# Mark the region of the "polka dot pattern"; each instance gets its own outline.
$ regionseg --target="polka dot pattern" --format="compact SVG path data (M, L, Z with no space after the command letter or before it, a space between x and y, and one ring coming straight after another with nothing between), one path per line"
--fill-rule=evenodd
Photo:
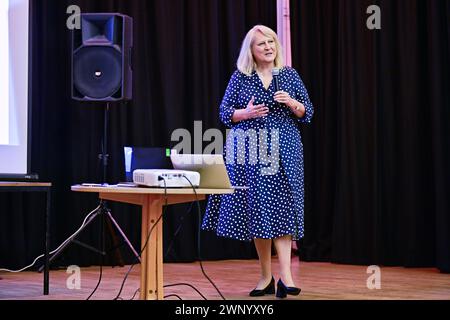
M216 231L217 235L244 241L249 241L255 238L272 239L291 234L294 241L304 237L304 185L303 148L298 124L303 122L310 123L313 115L313 108L304 85L299 75L293 68L285 67L280 70L279 81L280 90L288 92L290 96L305 105L306 113L302 118L295 117L288 107L276 103L273 98L275 92L274 83L266 90L255 71L250 77L236 70L232 76L220 107L220 119L227 126L231 128L231 132L228 136L225 147L226 166L233 186L248 186L246 190L238 189L231 195L210 195L202 226L204 230ZM247 120L236 123L231 122L234 111L246 107L252 96L256 97L254 104L264 103L270 110L267 117ZM272 155L275 160L267 163L261 155ZM246 140L239 139L236 133L245 133ZM260 147L261 142L267 144L266 150ZM275 152L277 144L279 157ZM257 162L253 161L256 154Z

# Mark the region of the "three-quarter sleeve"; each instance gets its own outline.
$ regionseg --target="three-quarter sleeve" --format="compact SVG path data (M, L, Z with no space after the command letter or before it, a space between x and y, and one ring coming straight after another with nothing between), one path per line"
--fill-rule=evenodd
M302 117L297 120L302 123L310 123L312 119L314 111L314 109L309 97L308 93L304 85L304 84L299 75L294 69L291 70L294 72L295 86L294 84L295 92L295 99L300 102L305 106L305 113Z
M240 90L241 84L240 71L235 71L232 76L228 84L225 94L221 103L219 113L220 119L226 126L230 128L236 124L232 122L233 115L238 104L238 97Z

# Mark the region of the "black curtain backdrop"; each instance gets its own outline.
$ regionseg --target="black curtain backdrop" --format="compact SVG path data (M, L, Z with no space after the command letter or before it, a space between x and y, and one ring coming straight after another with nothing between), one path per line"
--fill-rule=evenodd
M178 128L186 128L193 134L194 119L202 121L203 132L210 128L226 129L219 123L218 108L230 76L234 70L242 39L252 26L261 23L276 29L276 0L233 1L171 0L84 1L66 0L32 0L33 27L33 123L32 170L40 175L42 181L53 182L53 206L51 222L52 244L53 249L77 229L88 212L96 207L98 200L96 195L71 192L70 185L85 182L101 182L101 170L98 155L101 151L104 104L74 102L70 98L70 33L66 26L68 5L78 5L83 12L119 12L134 17L134 89L132 102L112 104L110 117L108 182L115 183L124 180L123 146L173 146L178 142L171 142L171 133ZM2 208L0 219L0 266L19 267L30 263L34 257L43 252L43 238L45 199L38 195L20 194L0 194L0 201ZM192 261L197 259L198 214L195 206L188 212L190 205L178 205L169 207L164 218L164 248L172 247L165 261ZM202 259L255 258L256 254L252 244L220 238L212 233L201 232ZM110 203L113 214L136 248L140 248L140 209L134 206ZM55 265L75 264L80 265L99 264L99 255L76 245L71 245ZM99 245L100 223L87 228L79 239L93 245ZM126 261L132 261L130 251L123 247L122 252ZM172 244L171 240L182 222L181 228ZM205 202L201 202L203 214ZM107 262L115 263L110 257Z
M314 124L304 130L306 173L306 236L301 245L301 258L309 261L321 260L339 263L414 266L435 266L444 272L450 272L450 201L447 193L450 188L450 127L447 123L450 118L450 1L389 0L383 1L361 0L320 1L312 0L292 0L291 5L291 22L294 67L300 70L316 109ZM373 3L381 8L381 30L370 30L366 27L367 9Z
M449 79L449 1L442 1L292 0L291 5L293 61L302 76L316 109L313 124L304 127L306 194L306 238L300 244L301 259L312 261L330 261L340 263L412 266L435 266L444 271L450 271L450 225L449 218L450 204L445 191L450 189L449 127L446 123L450 114ZM70 185L83 182L98 182L102 179L99 160L103 120L103 105L73 102L70 98L70 44L66 10L69 5L78 4L84 12L120 12L134 17L134 101L112 105L110 124L108 181L113 182L123 180L123 146L168 146L173 129L185 128L193 132L193 120L202 120L203 132L209 128L223 128L218 120L218 106L234 66L242 39L252 25L262 23L276 29L276 0L235 1L193 0L185 1L141 0L115 1L33 0L33 141L32 166L42 179L53 183L52 240L53 248L77 229L87 213L97 205L97 196L70 192ZM26 194L0 195L0 266L22 267L43 251L43 216L46 202L43 196ZM165 261L196 261L197 212L188 205L171 206L164 219L164 248L171 248ZM201 232L202 257L206 259L256 258L252 244L217 238L214 234ZM140 213L137 207L110 203L113 213L137 249L140 241ZM86 265L99 263L99 256L73 244L57 263ZM382 9L382 30L371 31L366 28L366 7L377 3ZM95 245L99 243L99 224L87 229L81 239ZM128 262L132 260L127 249L121 250ZM174 242L170 242L181 222L182 226Z

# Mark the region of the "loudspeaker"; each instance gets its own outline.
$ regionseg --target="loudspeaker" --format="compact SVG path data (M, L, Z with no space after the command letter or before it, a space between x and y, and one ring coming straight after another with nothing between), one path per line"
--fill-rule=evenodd
M81 101L111 101L130 100L132 96L132 69L133 21L131 17L116 13L82 13L81 18L81 28L72 31L72 98Z

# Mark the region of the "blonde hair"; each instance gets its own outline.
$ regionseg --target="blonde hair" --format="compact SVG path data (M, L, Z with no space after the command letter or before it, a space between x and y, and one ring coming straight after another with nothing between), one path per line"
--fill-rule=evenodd
M284 65L283 57L282 48L277 35L273 30L263 25L256 25L249 31L243 40L239 56L237 62L237 66L238 70L247 75L250 76L256 68L256 63L253 57L252 50L252 45L254 40L254 36L257 31L262 32L265 36L273 38L275 42L277 52L276 57L274 63L276 68L282 68Z

